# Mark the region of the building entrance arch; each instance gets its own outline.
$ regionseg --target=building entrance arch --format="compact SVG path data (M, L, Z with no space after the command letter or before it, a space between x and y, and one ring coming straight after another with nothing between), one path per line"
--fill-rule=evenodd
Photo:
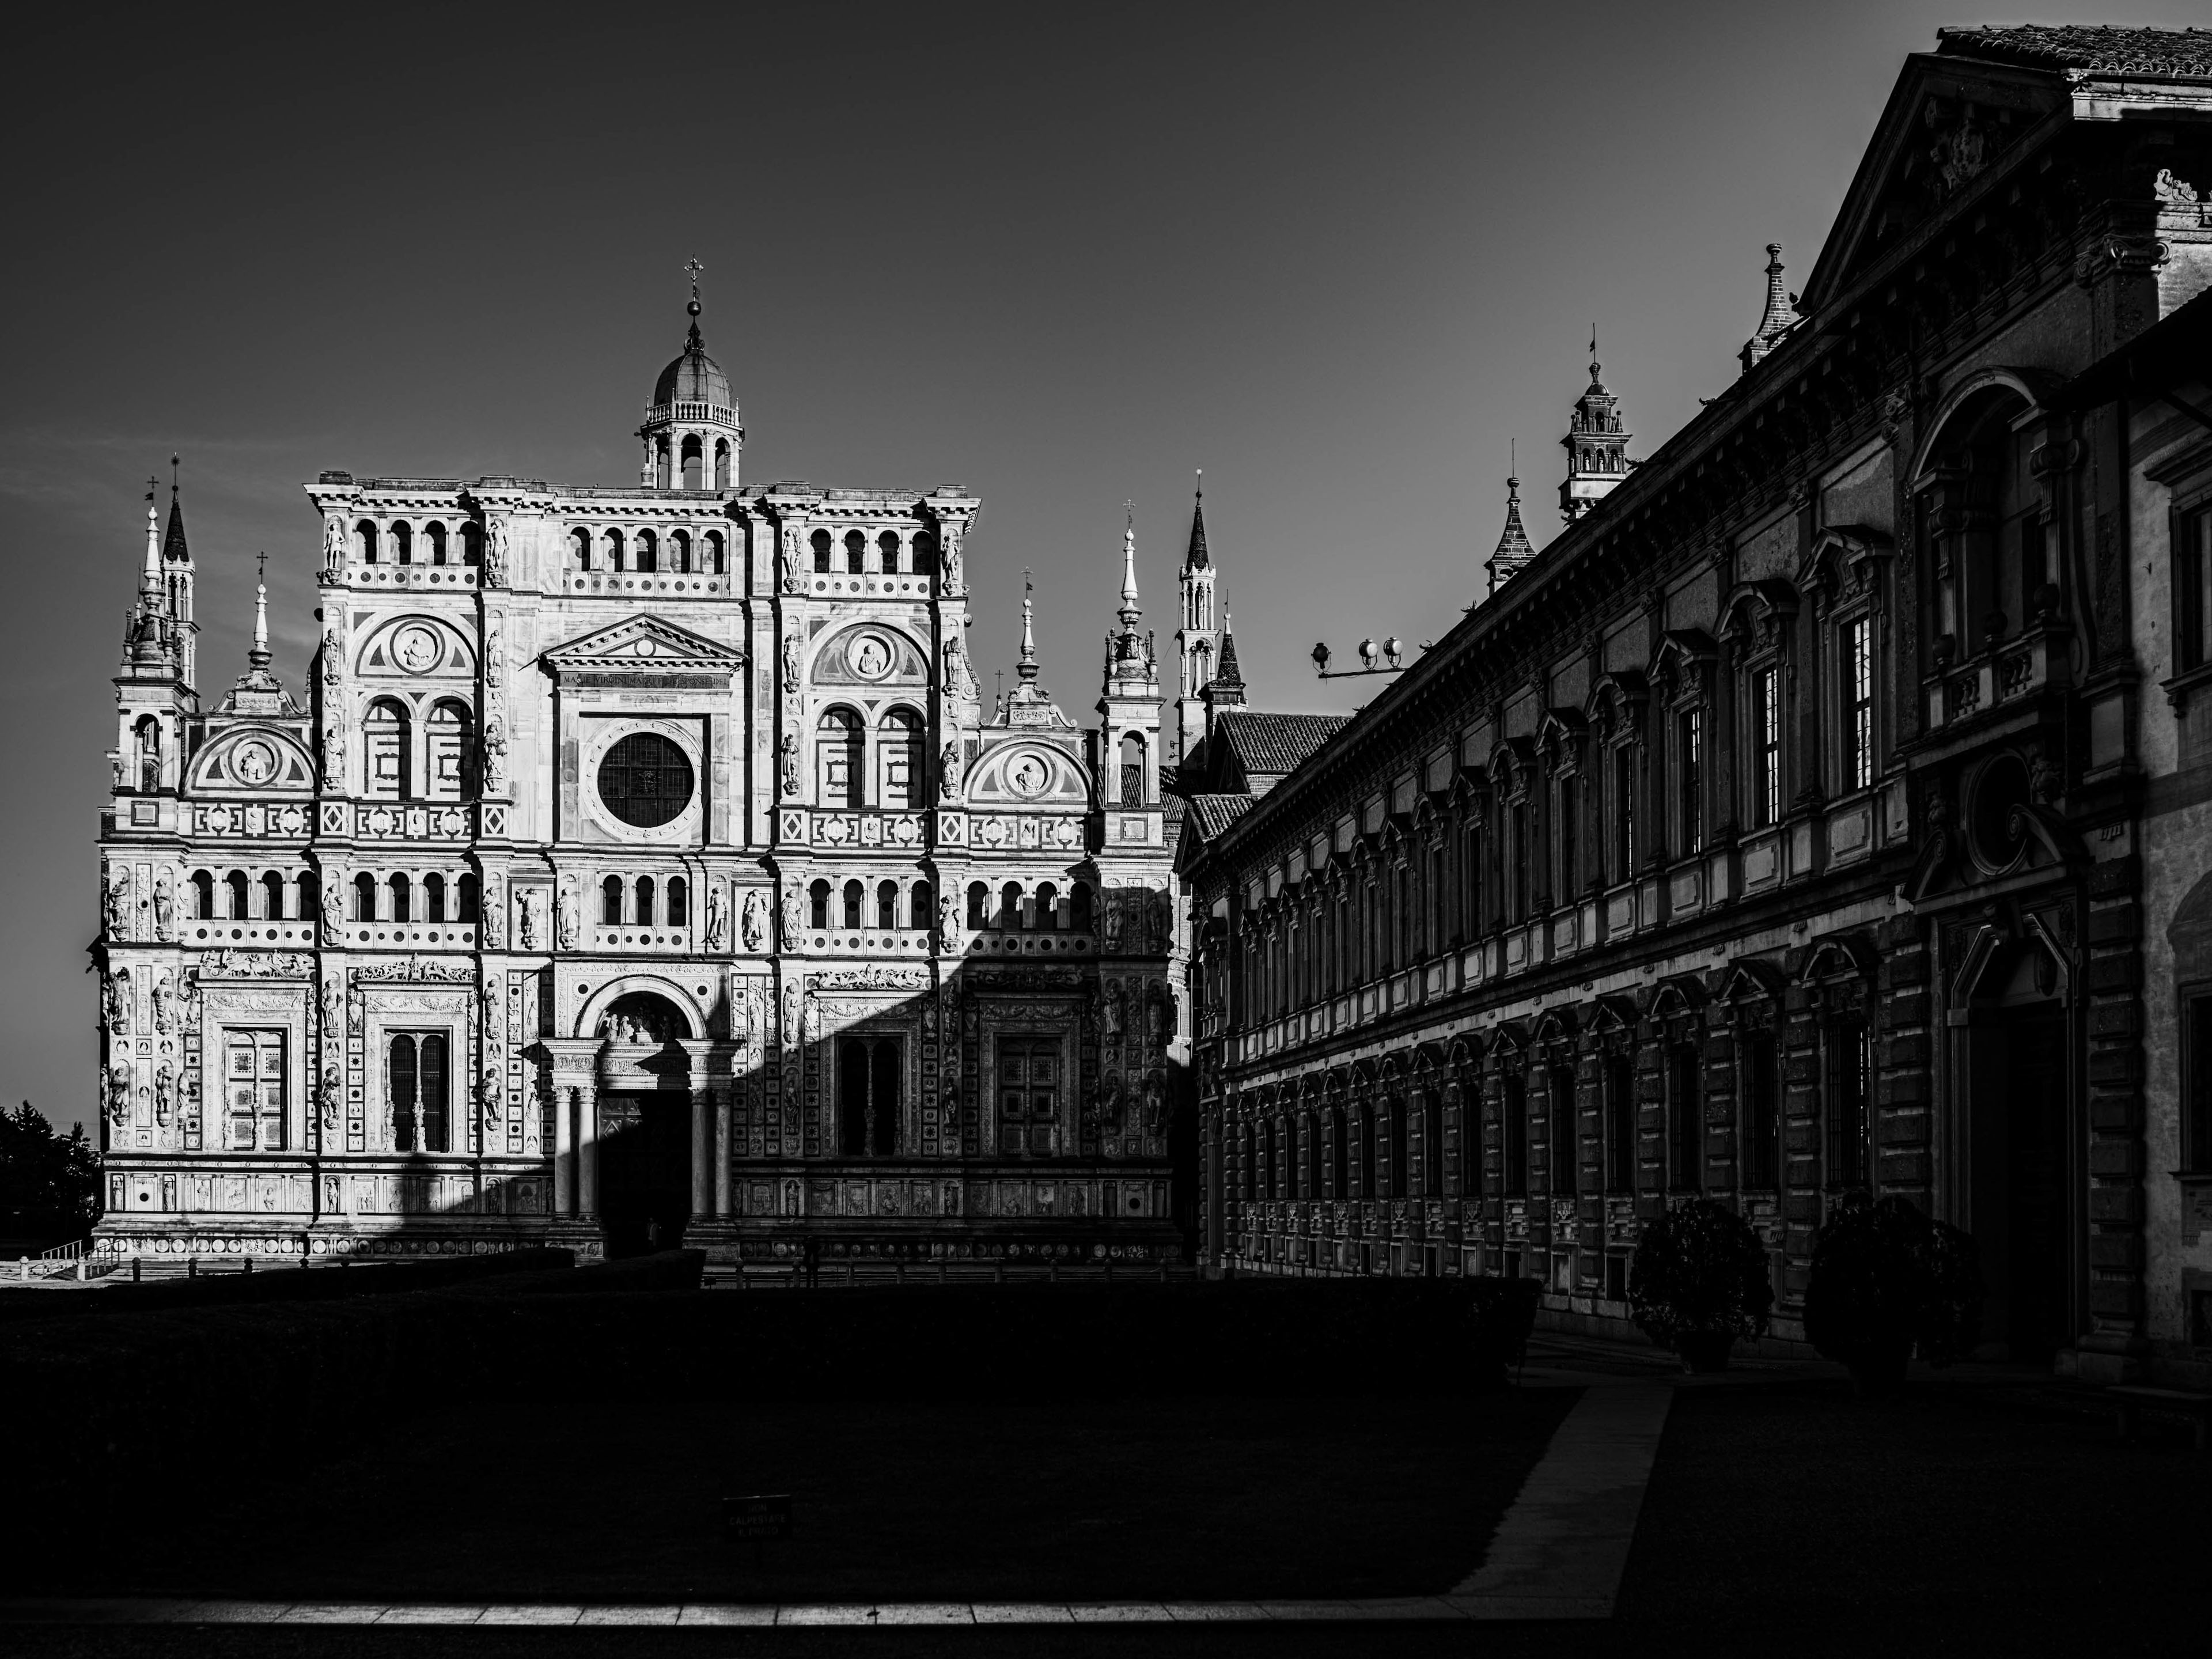
M594 1028L602 1042L598 1059L599 1210L610 1259L679 1247L691 1214L693 1135L691 1057L682 1042L692 1030L687 1010L655 991L632 989L608 1001Z

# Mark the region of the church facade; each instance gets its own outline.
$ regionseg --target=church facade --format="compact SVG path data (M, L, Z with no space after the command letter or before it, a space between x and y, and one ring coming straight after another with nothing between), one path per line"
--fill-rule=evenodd
M1489 596L1364 708L1266 787L1194 793L1178 857L1190 894L1207 1263L1275 1273L1505 1273L1538 1279L1551 1323L1627 1334L1629 1264L1644 1224L1694 1197L1725 1201L1766 1242L1781 1336L1797 1337L1814 1234L1842 1193L1896 1194L1974 1233L1989 1288L1983 1332L1992 1346L2090 1379L2212 1376L2212 884L2203 684L2212 678L2212 410L2205 396L2212 210L2190 181L2212 176L2212 47L2202 33L2027 27L1943 31L1936 51L1909 59L1800 301L1769 248L1765 314L1724 392L1643 459L1596 363L1569 421L1561 532L1532 550L1514 481Z
M551 1241L592 1253L684 1243L755 1265L796 1259L1165 1263L1182 1255L1175 1143L1185 1059L1158 664L1135 594L1133 533L1092 725L1071 720L1040 685L1027 600L1016 689L986 705L968 653L969 541L981 503L957 486L917 491L742 484L737 401L700 335L696 289L686 349L661 375L641 426L641 482L624 488L324 474L306 490L319 522L321 642L299 693L273 673L264 614L246 675L203 707L192 609L194 565L173 496L165 535L149 496L145 561L119 678L114 797L102 817L101 1091L106 1193L98 1249L145 1255L477 1250Z

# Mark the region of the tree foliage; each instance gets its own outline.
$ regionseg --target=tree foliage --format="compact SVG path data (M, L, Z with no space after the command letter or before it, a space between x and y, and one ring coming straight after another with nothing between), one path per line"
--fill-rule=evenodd
M98 1216L99 1158L82 1125L74 1125L67 1135L59 1135L43 1115L27 1102L13 1113L0 1108L0 1234L67 1242L85 1236Z
M1749 1338L1765 1334L1773 1298L1765 1249L1752 1227L1728 1206L1711 1199L1701 1199L1671 1210L1645 1227L1632 1262L1628 1294L1636 1322L1656 1342L1671 1347L1681 1335L1702 1334Z
M1930 1219L1902 1196L1874 1199L1864 1191L1844 1194L1816 1237L1805 1304L1806 1336L1822 1355L1855 1367L1882 1353L1916 1349L1924 1362L1942 1365L1969 1354L1977 1339L1984 1287L1974 1240L1948 1224Z

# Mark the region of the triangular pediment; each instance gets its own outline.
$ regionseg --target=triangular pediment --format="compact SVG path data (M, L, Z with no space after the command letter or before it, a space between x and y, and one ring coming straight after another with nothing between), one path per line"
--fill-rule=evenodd
M2066 82L2060 73L1953 55L1920 54L1907 59L1805 287L1799 308L1808 315L1825 309L1864 274L1899 249L1923 242L1931 228L1950 219L1967 199L1978 197L2024 149L2021 140L2069 103Z
M606 672L734 673L744 666L744 654L739 648L711 639L656 617L641 614L548 649L544 659L558 672Z

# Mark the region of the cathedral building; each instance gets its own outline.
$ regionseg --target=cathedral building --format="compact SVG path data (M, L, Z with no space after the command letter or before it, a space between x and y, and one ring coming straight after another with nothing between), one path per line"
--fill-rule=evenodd
M119 674L113 796L101 819L101 1099L106 1191L98 1249L150 1256L486 1250L542 1242L617 1252L683 1242L747 1264L815 1259L1163 1263L1181 1259L1191 1191L1174 1151L1191 1139L1169 834L1178 817L1159 665L1137 600L1132 530L1092 726L1070 719L1040 684L1027 599L1015 688L986 706L969 654L969 540L981 503L957 485L911 491L743 483L738 401L702 337L696 287L689 337L646 409L636 485L323 475L306 489L319 526L321 637L304 688L272 672L264 599L245 673L204 702L193 617L193 562L174 490L165 528L149 500L144 564ZM1201 531L1185 582L1184 691L1212 601Z
M2024 25L1949 30L1905 64L1800 300L1769 247L1765 312L1721 395L1641 460L1595 366L1568 420L1561 532L1532 550L1513 485L1488 597L1367 705L1261 789L1217 772L1189 803L1177 858L1190 906L1206 1264L1270 1273L1514 1274L1540 1280L1550 1324L1629 1334L1628 1268L1644 1224L1701 1195L1730 1205L1766 1243L1781 1338L1798 1338L1814 1234L1844 1192L1894 1194L1971 1231L1980 1248L1989 1346L2087 1379L2212 1379L2212 34Z

